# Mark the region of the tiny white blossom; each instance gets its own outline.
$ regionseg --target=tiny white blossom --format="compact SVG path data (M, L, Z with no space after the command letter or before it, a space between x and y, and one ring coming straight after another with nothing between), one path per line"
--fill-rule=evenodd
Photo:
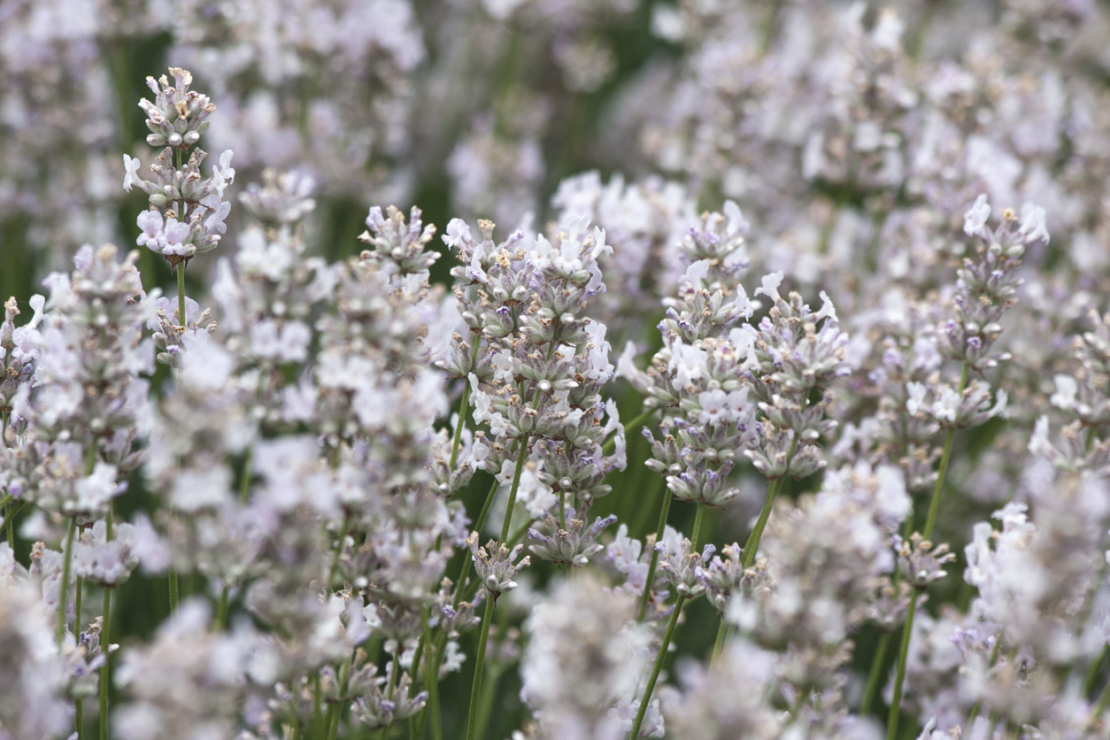
M136 158L133 158L124 153L123 158L125 166L125 175L123 181L123 187L125 191L130 192L137 180L138 171L141 165L140 161Z
M991 209L986 194L980 194L974 204L965 214L964 225L964 232L970 236L981 233L985 225L991 214Z
M764 276L761 281L761 286L754 291L754 295L758 295L763 294L775 301L781 300L778 290L784 278L784 274L781 270Z
M927 388L923 384L915 382L911 382L906 385L908 397L906 404L907 411L912 415L917 415L923 409L925 396L927 392Z

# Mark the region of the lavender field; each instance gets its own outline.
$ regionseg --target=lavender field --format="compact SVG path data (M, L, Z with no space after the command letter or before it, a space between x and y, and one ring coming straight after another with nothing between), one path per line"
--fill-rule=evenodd
M0 740L1106 740L1110 735L1110 6L1101 0L894 0L890 4L808 0L0 0L0 650Z

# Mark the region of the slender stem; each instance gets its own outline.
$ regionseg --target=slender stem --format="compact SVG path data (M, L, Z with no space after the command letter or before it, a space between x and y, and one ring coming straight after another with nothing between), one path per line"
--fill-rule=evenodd
M897 731L906 666L916 607L920 592L916 588L912 594L905 624L904 624L900 651L898 659L898 669L895 675L895 680L891 706L888 718L887 740L894 740L897 736Z
M178 575L175 569L171 569L168 578L170 610L171 614L177 611L179 600L179 592Z
M462 599L465 584L471 565L471 557L464 557L459 574L456 580L456 589L453 601L453 607L457 608ZM500 483L496 479L487 495L481 511L475 523L475 531L481 531L487 518L490 507L495 496L500 487ZM438 660L436 664L438 670Z
M775 501L783 486L785 479L785 475L771 481L760 515L743 549L741 562L745 569L751 567L754 562L762 535L770 516ZM791 446L791 454L792 456L796 441Z
M1100 654L1090 667L1085 678L1083 694L1084 698L1089 696L1094 687L1096 681L1101 667L1110 653L1110 646L1105 646Z
M500 483L495 479L486 497L481 510L475 522L475 530L481 532L488 517L488 514L496 494L500 487ZM466 562L469 563L470 559L466 558Z
M647 605L652 589L659 553L654 548L650 559L648 571L637 617L637 621L642 622L646 614ZM654 544L659 543L663 537L673 496L668 486L665 491L664 497L656 532Z
M700 539L706 512L709 507L700 501L697 505L691 540L691 553L701 549L701 541Z
M426 715L430 714L432 718L432 732L434 740L439 740L442 736L438 699L438 676L446 648L446 635L441 634L437 639L435 653L429 655L431 662L426 670L426 686L429 692L429 700L422 712L416 735L422 737ZM471 557L464 557L455 584L455 593L453 599L453 607L457 609L464 596L467 578L471 565ZM475 530L481 532L494 498L501 484L495 479L483 503L483 507L475 523Z
M486 610L484 614L473 682L466 740L473 740L476 729L478 704L481 691L481 681L485 655L486 644L491 623L495 599L492 594L488 594ZM500 537L500 542L504 543L508 537L513 511L523 469L528 453L529 438L525 437L521 439L518 457Z
M109 740L109 722L108 715L110 676L110 663L111 657L108 651L110 647L111 588L104 589L102 610L103 614L100 641L105 660L100 669L99 686L99 700L100 706L99 719L101 740ZM106 519L106 540L110 542L113 538L113 514L110 507Z
M869 712L877 694L879 684L883 676L882 670L885 663L886 655L893 637L893 632L884 632L874 654L867 687L863 699L860 710L860 716L866 716ZM909 540L914 529L914 513L911 509L904 521L902 535L903 540ZM892 580L892 585L897 594L901 578L901 571L896 568Z
M61 647L65 633L67 597L72 561L72 549L76 524L75 519L70 518L64 550L64 559L62 577L59 587L59 594L57 606L56 629L56 644Z
M225 630L227 626L229 606L229 586L225 583L222 587L215 615L215 630L221 632Z
M661 645L632 728L629 740L637 740L657 680L660 673L680 614L685 602L686 598L680 595L676 601Z
M112 590L105 587L103 597L103 621L101 635L101 644L105 657L105 662L100 668L99 691L100 713L99 717L100 727L100 736L102 740L109 740L109 714L108 710L109 696L109 685L110 669L109 664L111 657L109 653L111 596Z
M781 476L775 479L769 484L766 498L758 520L743 549L741 563L746 570L754 563L761 537L770 515L775 501L785 483L785 478L798 444L798 438L795 433L786 456L786 468Z
M507 666L495 663L491 667L481 694L478 710L477 737L485 737L488 727L494 699L498 695L497 690L501 677Z
M486 607L483 620L476 657L476 662L472 688L467 728L466 740L474 740L477 722L478 706L481 692L482 674L488 637L494 608L494 598L492 594L488 594Z
M351 519L349 515L345 515L343 523L333 555L332 561L329 570L327 585L330 590L335 579L340 558L345 545L345 541L350 529Z
M16 501L10 504L4 520L9 543L14 549L13 523L17 515L24 506L26 501Z
M82 622L83 600L83 578L77 576L75 583L75 633L80 633ZM79 698L75 700L75 727L78 739L80 740L84 737L83 722L83 700Z
M250 445L247 449L245 456L243 471L240 480L239 505L246 505L249 500L252 471L254 445Z
M937 516L946 473L950 459L955 433L955 428L950 428L947 433L938 472L938 476L929 510L928 517L922 534L925 539L929 538L936 520ZM961 396L967 384L970 368L969 363L964 363L956 395Z
M529 437L522 437L521 444L518 453L518 459L514 474L505 516L501 532L500 539L502 543L506 541L509 535L509 529L510 525L524 465L528 455Z
M912 595L903 634L902 645L898 660L895 678L894 691L888 719L888 740L893 740L896 736L908 649L919 591L915 589ZM925 526L922 534L928 540L936 521L942 492L951 454L955 432L955 428L950 428L947 432L939 467L938 474ZM971 366L965 362L962 369L957 395L961 396L966 387Z
M874 655L868 682L859 711L859 716L866 716L870 711L878 691L878 687L883 674L882 669L893 636L893 632L884 632L881 636Z
M313 737L318 738L322 735L323 729L323 718L321 706L321 693L319 671L313 677Z
M657 681L682 609L686 601L686 596L679 595L675 603L672 614L651 674L638 710L629 740L637 739L651 699L655 685ZM707 507L704 503L698 502L691 540L691 551L700 550L700 537Z
M710 665L712 669L718 663L727 635L730 630L728 620L721 618L711 657Z
M341 670L340 683L339 700L329 711L332 717L328 730L328 740L335 740L341 716L345 713L347 706L346 696L348 687L349 675L351 664L351 659L349 656L344 662ZM393 670L396 671L396 663Z
M179 324L182 328L186 327L186 319L185 280L184 263L182 262L175 267L177 280L178 296Z
M431 731L433 740L442 740L442 720L439 709L439 696L438 692L439 668L442 662L446 647L447 639L446 634L441 634L437 641L437 649L431 669L427 674L434 677L432 683L435 687L434 691L429 685L429 701L425 711L431 718ZM419 737L423 736L424 721L421 719Z
M1100 695L1097 703L1091 714L1088 724L1092 724L1100 717L1110 704L1110 682L1109 680L1103 689Z
M185 268L185 262L179 262L175 268L177 280L179 324L182 328L186 327L185 278L184 272ZM177 611L179 600L179 591L178 576L176 568L171 567L168 576L168 584L170 608L171 615ZM181 155L180 151L175 150L176 169L181 170ZM184 222L184 213L178 213L180 221Z
M439 653L439 645L435 644L435 651L428 651L425 658L425 665L423 669L425 688L428 692L428 700L417 718L416 724L412 735L415 740L421 740L423 736L427 714L434 705L438 709L438 666L437 657ZM426 643L430 644L433 642L430 627L425 619L423 625L423 635Z
M75 581L75 626L74 630L75 634L79 634L81 630L82 617L81 617L83 605L82 601L83 593L83 578L77 577Z

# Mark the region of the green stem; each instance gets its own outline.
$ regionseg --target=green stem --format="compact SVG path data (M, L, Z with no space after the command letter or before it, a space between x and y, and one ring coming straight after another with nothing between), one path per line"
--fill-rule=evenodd
M108 652L110 644L111 588L104 589L102 610L103 614L100 641L105 660L100 668L99 687L99 706L100 740L108 740L109 734L108 708L109 702L110 670L110 656ZM113 538L113 515L110 507L106 519L106 540L110 542Z
M14 538L12 532L14 520L26 503L25 501L15 501L10 505L4 521L5 521L5 527L8 531L9 545L13 546L12 541Z
M530 437L522 437L521 444L518 454L518 459L514 474L505 516L500 536L500 540L503 544L508 538L510 525L524 465L527 459Z
M741 564L746 569L751 567L754 561L762 535L770 516L774 503L784 484L785 475L773 480L769 486L767 495L759 517L743 549ZM795 439L788 454L788 460L792 455L796 445Z
M6 531L6 536L9 547L14 550L14 538L13 523L14 515L18 509L17 504L8 504L5 511L4 522L4 527Z
M720 622L711 657L710 667L717 665L725 642L727 638L727 633L730 631L729 624L726 619L722 618Z
M1096 681L1101 667L1110 653L1110 646L1105 646L1097 659L1091 665L1087 673L1084 684L1083 697L1089 696L1094 687Z
M895 675L895 680L891 706L888 718L888 727L887 740L896 740L901 700L905 675L905 670L912 631L916 607L920 591L915 589L912 594L905 624L904 623L900 650L898 660L898 669Z
M698 502L696 512L691 539L691 552L700 551L702 543L700 539L706 512L709 506L702 502Z
M1110 682L1109 680L1103 689L1100 695L1097 703L1090 717L1088 724L1092 724L1100 717L1110 704Z
M630 736L630 740L635 740L639 737L639 733L656 683L666 657L667 651L677 624L678 619L685 602L686 598L680 595L676 601L661 645L651 674L638 710Z
M485 737L488 728L494 700L497 695L497 690L501 677L505 670L505 666L494 663L489 672L482 691L478 709L477 737Z
M243 470L240 481L239 502L241 506L247 504L249 500L251 477L252 477L253 451L254 447L252 445L247 448L245 456Z
M183 328L187 326L186 319L185 282L184 262L181 262L175 267L177 280L179 319L179 325Z
M476 656L476 663L473 681L467 728L466 740L474 740L476 731L478 708L481 691L482 676L487 642L494 608L494 598L492 594L487 594L487 603L484 615Z
M950 428L947 432L936 483L925 527L922 534L925 539L929 539L939 511L939 506L945 478L950 459L955 433L955 428ZM961 396L967 384L970 368L969 363L964 363L956 395Z
M920 592L915 589L912 595L902 640L902 646L898 660L895 678L895 688L888 720L888 740L895 740L900 710L900 703L908 653L909 640L911 635L915 609ZM938 476L935 486L923 534L924 538L928 539L936 522L947 469L949 464L956 429L950 428L947 433L938 471ZM962 369L957 393L960 397L966 387L971 366L965 362Z
M486 646L495 600L492 594L487 594L487 603L482 626L473 682L466 740L473 740L476 729L478 704L481 691L481 682ZM504 544L508 538L512 515L525 461L527 460L529 437L523 437L521 441L515 470L499 541Z
M434 740L441 740L442 732L438 701L438 676L446 648L446 635L440 635L436 641L434 654L429 655L431 662L426 671L426 687L429 692L428 702L422 711L417 731L417 737L422 737L426 715L432 716L432 732ZM471 557L464 557L455 584L455 593L453 597L453 607L457 609L464 596L467 578L471 565ZM483 503L483 507L475 523L475 531L482 531L494 498L501 484L495 479Z
M179 592L178 575L175 569L171 569L168 579L170 612L172 614L177 611L179 600Z
M741 562L745 569L751 567L755 560L762 534L771 514L774 502L784 486L786 476L798 443L798 438L795 433L786 456L786 468L781 476L775 479L769 484L766 498L758 520L743 549Z
M65 632L67 597L72 561L72 549L76 524L75 519L71 518L69 524L64 549L64 559L62 577L59 587L59 594L57 606L56 627L56 643L60 647L63 641Z
M629 740L636 740L650 704L651 698L665 659L682 609L686 601L686 596L679 595L675 603L672 614L651 674L638 710ZM700 547L700 537L705 514L707 507L704 503L698 502L691 540L691 551L697 551Z
M228 617L229 588L226 582L222 588L217 607L215 617L215 631L220 632L226 630Z
M651 592L659 554L653 544L653 551L650 559L648 571L637 617L637 622L642 622L646 614L647 605ZM673 496L668 486L665 491L664 497L656 532L654 544L659 543L663 536Z
M351 664L351 659L349 656L344 662L341 671L338 701L329 711L331 718L328 730L328 740L335 740L341 716L345 713L347 706L346 696L348 687L349 675ZM396 673L397 667L395 662L393 672Z
M475 522L474 531L481 532L488 517L488 514L496 494L500 487L500 483L495 479L488 492L480 512ZM469 563L470 558L465 558L466 562Z
M75 586L76 591L75 596L75 634L80 633L81 624L83 585L83 579L80 577L76 577Z
M75 633L79 633L82 624L83 598L83 578L77 576L75 584ZM82 740L84 736L83 725L83 703L81 698L75 699L75 727L78 740Z
M459 574L456 580L456 589L453 601L453 607L457 608L462 599L466 580L471 566L471 557L464 557ZM495 479L487 495L481 511L475 523L475 531L480 532L483 527L493 500L500 487L500 483ZM436 666L438 670L439 664L437 660Z
M425 688L428 692L428 700L417 718L415 728L412 735L415 740L422 740L427 715L433 705L438 708L438 665L436 661L439 654L439 645L435 643L435 650L427 652L423 671ZM433 643L430 627L425 619L423 626L423 636L427 644Z
M330 591L335 579L341 554L343 550L345 541L350 529L351 520L349 515L345 515L343 523L333 555L332 561L329 570L327 585Z
M878 687L883 673L882 669L893 636L893 632L884 632L881 636L874 655L867 686L859 711L860 716L867 716L871 709L878 691Z
M185 288L184 272L185 268L184 262L179 262L175 268L177 280L179 324L182 328L186 327ZM169 598L171 615L177 611L179 600L179 592L178 575L175 568L171 568L168 577ZM175 155L177 170L181 168L181 153L175 150ZM184 220L184 214L178 214L182 223Z
M429 700L424 711L431 719L431 729L433 740L442 740L442 721L439 709L439 697L438 693L439 667L442 663L446 647L447 637L444 633L437 640L437 648L432 665L427 673L435 678L428 687L429 693ZM423 737L424 721L424 714L422 716L417 737Z
M881 637L874 656L867 686L861 706L859 714L864 717L869 713L877 693L879 684L883 676L883 668L890 643L893 638L893 632L884 632ZM909 540L913 531L914 521L914 514L911 510L904 520L902 536L903 540ZM896 568L892 580L892 585L897 594L901 578L901 571Z
M101 635L101 645L105 655L105 663L100 667L99 693L100 713L99 717L100 725L100 736L102 740L107 740L109 736L109 720L108 716L110 663L109 645L110 631L111 588L105 588L103 596L103 621Z

